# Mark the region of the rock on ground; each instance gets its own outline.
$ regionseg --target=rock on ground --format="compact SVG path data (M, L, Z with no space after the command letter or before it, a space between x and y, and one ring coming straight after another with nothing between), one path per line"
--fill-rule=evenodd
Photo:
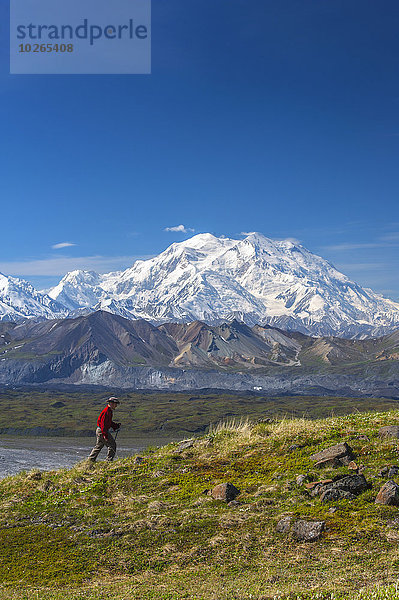
M312 521L299 520L295 522L292 528L292 533L295 538L300 541L312 542L318 540L321 536L325 526L325 521Z
M332 446L312 455L310 459L316 462L316 466L321 467L333 465L334 466L348 465L355 458L352 448L345 442L343 442Z
M276 528L277 532L282 533L284 534L289 532L292 522L292 517L288 516L281 518L280 520L277 524Z
M380 437L384 438L391 437L395 438L399 438L399 426L393 425L389 426L385 426L381 428L380 428L378 433Z
M333 501L343 499L353 500L361 493L367 490L370 486L364 476L364 475L355 474L342 477L332 482L317 488L317 492L321 497L321 501Z
M295 539L299 541L311 542L318 540L321 536L325 526L325 521L309 521L301 519L294 522L292 516L283 516L276 525L277 532L284 534L288 534L290 531Z
M226 502L229 502L235 499L239 495L240 491L239 489L229 482L225 483L222 483L214 487L211 492L211 496L217 500L222 500Z
M320 498L321 502L336 501L344 499L349 500L355 500L356 496L348 491L341 489L328 489L322 493Z
M399 485L392 480L387 482L382 486L377 495L375 502L377 504L388 505L392 505L399 506Z

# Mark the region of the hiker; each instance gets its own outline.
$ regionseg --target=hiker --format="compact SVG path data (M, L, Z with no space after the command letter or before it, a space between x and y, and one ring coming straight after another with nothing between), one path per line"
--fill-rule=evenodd
M97 427L96 431L97 441L88 458L91 462L95 462L102 448L106 446L108 450L106 461L112 461L116 452L116 441L108 430L111 428L115 431L120 429L121 424L113 422L112 418L113 416L113 412L120 403L117 397L110 397L107 402L107 406L100 414L97 421Z

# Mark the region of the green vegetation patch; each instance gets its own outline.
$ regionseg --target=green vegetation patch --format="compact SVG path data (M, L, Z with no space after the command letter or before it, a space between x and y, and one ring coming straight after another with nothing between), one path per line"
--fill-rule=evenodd
M82 548L65 528L55 530L46 526L35 526L29 525L4 529L0 529L0 580L2 584L15 585L44 585L54 583L58 585L68 585L82 581L88 578L94 571L96 560L92 552L87 548Z

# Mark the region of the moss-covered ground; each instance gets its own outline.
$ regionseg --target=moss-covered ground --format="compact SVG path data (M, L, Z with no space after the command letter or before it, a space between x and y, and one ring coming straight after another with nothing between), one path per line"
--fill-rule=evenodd
M287 419L221 424L195 440L192 446L180 451L178 443L145 451L142 463L134 457L109 463L79 464L73 469L50 472L30 471L2 480L0 486L0 598L12 600L126 599L155 600L262 600L282 598L358 599L399 598L396 586L399 576L399 507L375 505L376 494L386 479L379 475L380 468L399 464L398 439L382 439L378 434L380 426L399 424L399 411L362 413L317 420ZM355 500L323 503L303 485L296 482L298 475L307 475L307 482L349 473L347 467L316 469L310 457L312 453L345 440L352 448L372 487ZM277 534L276 523L284 515L327 522L321 540L309 543L296 541L291 535ZM232 482L241 492L233 506L213 499L208 493L217 483Z

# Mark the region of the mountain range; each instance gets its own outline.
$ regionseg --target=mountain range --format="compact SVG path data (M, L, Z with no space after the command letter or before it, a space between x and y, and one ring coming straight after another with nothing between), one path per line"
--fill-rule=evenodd
M167 323L156 326L144 320L131 320L102 310L89 315L73 318L38 322L27 320L19 324L8 322L0 322L0 385L53 384L85 384L127 388L187 389L212 388L262 391L264 393L285 393L359 395L383 395L391 397L399 396L399 331L379 338L356 340L329 337L315 338L296 332L287 332L268 326L255 325L251 327L236 320L214 326L198 321L190 323Z
M286 240L276 241L255 232L239 240L214 236L210 234L198 234L183 242L173 244L156 257L146 260L139 260L126 270L101 275L91 271L71 271L57 285L46 293L36 291L28 282L0 275L0 321L16 321L27 318L45 319L76 316L102 310L130 319L144 319L155 325L171 322L188 323L199 320L209 325L217 325L236 319L249 325L272 326L288 331L298 331L308 335L353 337L380 336L399 328L399 304L357 284L334 268L330 263L306 249L301 244Z

